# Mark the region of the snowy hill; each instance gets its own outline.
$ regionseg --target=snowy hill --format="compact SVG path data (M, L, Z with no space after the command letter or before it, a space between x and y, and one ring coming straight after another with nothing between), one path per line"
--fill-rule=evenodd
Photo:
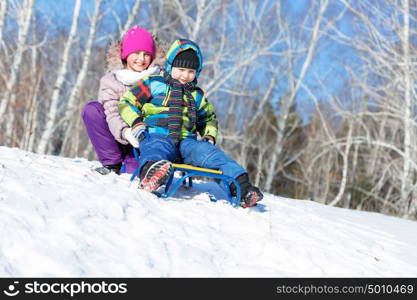
M14 148L0 147L0 277L252 277L417 277L417 222L377 214L330 207L306 200L287 199L267 194L261 205L251 209L235 208L224 201L211 202L203 190L209 190L219 199L225 199L224 192L213 182L198 182L191 191L179 191L173 199L165 200L135 188L138 183L130 184L128 175L101 175L91 170L100 163L85 160L33 154Z

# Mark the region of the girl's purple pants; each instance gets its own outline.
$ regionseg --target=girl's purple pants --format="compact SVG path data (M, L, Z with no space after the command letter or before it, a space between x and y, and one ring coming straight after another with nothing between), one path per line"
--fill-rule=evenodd
M123 163L121 172L132 173L137 168L138 163L134 157L132 145L125 145L118 143L110 132L102 104L98 102L88 102L82 112L82 116L86 129L88 135L100 162L104 165L113 165Z

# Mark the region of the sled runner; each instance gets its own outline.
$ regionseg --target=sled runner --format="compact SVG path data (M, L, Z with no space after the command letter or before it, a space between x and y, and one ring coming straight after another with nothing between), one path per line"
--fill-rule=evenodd
M235 207L239 207L241 195L239 183L233 178L229 176L225 175L220 171L216 170L197 167L190 165L172 163L173 170L167 183L165 187L165 191L162 193L154 192L158 197L165 198L171 197L181 185L187 185L187 178L188 180L188 186L192 188L192 178L195 176L200 176L212 178L216 179L221 181L225 187L229 202ZM133 181L139 174L139 166L131 176L130 181ZM182 172L182 177L174 182L174 176L177 171ZM234 197L230 189L230 183L234 183L236 190L236 194ZM134 148L134 155L137 161L139 159L138 152L136 148ZM215 198L211 198L211 201L216 201Z

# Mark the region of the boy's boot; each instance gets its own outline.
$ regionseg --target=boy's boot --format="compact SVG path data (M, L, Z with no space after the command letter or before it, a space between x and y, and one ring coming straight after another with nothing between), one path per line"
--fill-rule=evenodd
M258 203L257 202L262 200L263 199L263 195L259 188L254 186L250 185L244 194L242 194L241 202L241 206L244 208L254 206Z
M150 161L145 164L141 171L140 176L141 182L140 180L139 188L150 192L156 191L160 186L166 184L173 170L171 162L166 160L161 160L156 162Z
M247 173L245 173L236 178L236 179L240 185L241 193L241 206L245 208L248 207L255 206L257 202L262 200L263 199L263 195L259 188L254 186L250 183L249 177ZM231 185L231 189L232 195L236 196L236 189L233 183Z
M120 174L120 170L122 166L122 163L118 163L120 164L108 165L104 165L101 167L96 168L96 169L94 170L103 175L107 175L111 173L114 173L118 175Z

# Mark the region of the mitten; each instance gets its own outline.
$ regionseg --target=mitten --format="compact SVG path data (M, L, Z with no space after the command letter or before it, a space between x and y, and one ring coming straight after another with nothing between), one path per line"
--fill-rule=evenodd
M208 142L214 145L215 143L215 139L211 136L208 135L203 137L203 141Z
M122 137L130 143L133 147L138 148L139 148L139 144L138 140L132 133L132 129L128 127L122 130Z
M147 129L145 123L141 122L134 124L131 128L132 135L140 142L145 136L145 132Z

